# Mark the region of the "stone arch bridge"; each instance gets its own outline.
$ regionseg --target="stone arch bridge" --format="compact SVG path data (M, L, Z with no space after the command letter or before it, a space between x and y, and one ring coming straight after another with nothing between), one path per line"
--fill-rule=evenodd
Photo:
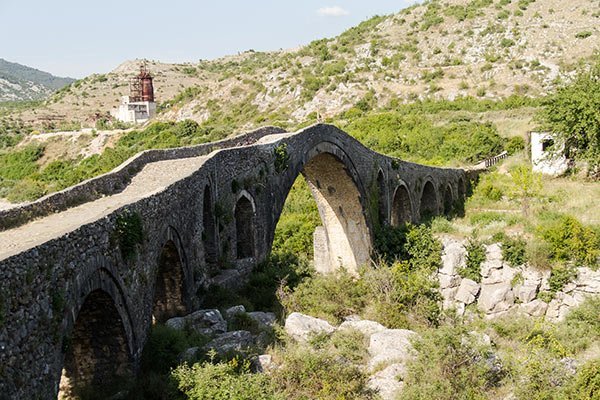
M369 260L374 232L379 224L399 224L437 214L454 212L464 200L467 175L463 170L434 168L398 160L373 152L333 125L316 125L291 134L275 128L265 128L229 140L188 148L147 151L133 158L114 171L19 208L0 211L0 398L21 399L53 399L79 385L103 385L114 379L135 374L152 321L163 320L197 306L197 292L212 284L235 285L269 254L279 217L291 186L300 174L304 175L316 201L323 225L314 232L316 269L325 273L342 267L354 272Z

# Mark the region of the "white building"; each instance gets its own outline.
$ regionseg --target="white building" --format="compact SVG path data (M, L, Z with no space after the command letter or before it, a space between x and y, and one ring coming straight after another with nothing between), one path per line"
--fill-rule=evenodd
M564 154L564 147L556 143L551 133L547 132L530 132L532 168L534 172L538 172L546 175L555 176L563 175L567 170L570 162ZM558 148L555 146L561 146Z
M130 123L144 123L156 115L156 103L148 101L130 102L129 96L123 96L121 103L118 109L112 111L111 114L117 119L123 122Z

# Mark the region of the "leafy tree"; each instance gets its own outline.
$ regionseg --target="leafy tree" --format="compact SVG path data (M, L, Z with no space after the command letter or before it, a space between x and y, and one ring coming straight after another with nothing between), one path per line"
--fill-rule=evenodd
M549 97L539 115L549 128L555 133L555 137L558 142L564 145L564 149L572 156L590 162L590 175L600 178L600 53L595 58L595 64L588 70L581 70L573 82L559 89L554 95Z
M533 172L531 168L528 166L521 165L516 167L510 172L514 187L512 197L516 198L521 200L523 215L527 216L529 210L530 200L538 196L542 188L542 184L541 175Z

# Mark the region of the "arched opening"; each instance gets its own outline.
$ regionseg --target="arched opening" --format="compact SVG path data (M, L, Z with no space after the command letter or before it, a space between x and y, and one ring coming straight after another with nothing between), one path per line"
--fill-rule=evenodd
M386 216L386 200L385 179L382 171L380 170L377 177L378 199L378 212L379 224L384 225L387 219Z
M158 272L156 280L153 310L153 320L156 322L163 322L170 318L185 314L186 309L184 299L184 284L182 264L177 248L174 242L169 240L162 249L159 259Z
M438 214L438 204L437 195L434 186L431 181L427 181L424 187L422 192L419 211L421 220L426 220Z
M446 188L443 199L444 199L444 215L449 216L452 214L453 210L453 202L454 204L453 197L451 187L448 185Z
M109 294L102 290L95 290L88 295L76 319L70 339L66 342L64 364L59 389L59 398L69 398L88 393L92 393L101 397L103 393L108 397L118 392L121 385L133 376L133 366L123 322Z
M409 193L405 186L402 185L397 188L393 198L392 209L392 219L391 221L393 226L398 226L411 221L412 219L412 210L410 198Z
M237 259L241 259L250 258L255 256L255 245L254 234L255 230L254 223L254 208L252 203L246 195L242 195L239 199L236 205L234 214L235 216Z
M315 255L314 260L315 268L320 272L332 272L342 267L351 272L357 273L360 266L365 264L369 261L370 253L370 237L361 202L361 196L356 184L349 174L345 165L340 159L330 153L322 153L312 158L304 167L302 172L315 199L323 227L317 227L314 236Z
M212 196L210 186L206 185L203 196L203 228L202 237L204 245L204 252L205 262L208 264L216 264L218 257L217 253L216 226L213 208Z

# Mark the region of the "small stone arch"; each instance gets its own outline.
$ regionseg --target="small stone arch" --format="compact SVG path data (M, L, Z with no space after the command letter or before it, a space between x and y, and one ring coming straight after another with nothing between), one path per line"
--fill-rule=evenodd
M447 185L444 194L443 198L444 210L444 215L449 216L451 215L453 211L454 199L452 189L450 185Z
M202 238L204 246L204 256L206 264L212 265L217 263L218 257L218 250L217 235L216 222L214 212L214 207L212 193L210 185L208 184L204 187L202 208L203 208L202 217L203 225Z
M378 216L380 225L384 225L387 220L387 209L386 205L387 201L386 202L387 197L386 190L385 179L383 171L379 169L376 182L377 182L378 198Z
M186 313L185 298L185 279L183 263L176 245L173 240L168 240L162 248L158 262L158 268L154 293L154 300L152 314L153 322L163 322L170 318L182 315Z
M133 357L135 342L131 321L124 297L110 271L99 269L80 290L90 289L87 295L81 297L81 304L76 306L67 322L68 332L70 332L63 341L64 362L59 385L59 397L72 397L82 390L89 390L107 395L115 393L105 393L116 384L132 377L134 373L134 362Z
M427 180L423 188L421 195L419 211L420 215L420 218L422 221L437 215L438 211L438 197L434 186L431 180Z
M391 221L393 226L398 226L411 221L412 219L412 210L411 201L410 197L409 192L405 185L401 185L396 188L392 204L392 216Z
M255 216L256 210L253 198L248 192L244 190L240 194L236 203L234 213L236 233L236 256L238 260L255 257L256 246L255 237Z

